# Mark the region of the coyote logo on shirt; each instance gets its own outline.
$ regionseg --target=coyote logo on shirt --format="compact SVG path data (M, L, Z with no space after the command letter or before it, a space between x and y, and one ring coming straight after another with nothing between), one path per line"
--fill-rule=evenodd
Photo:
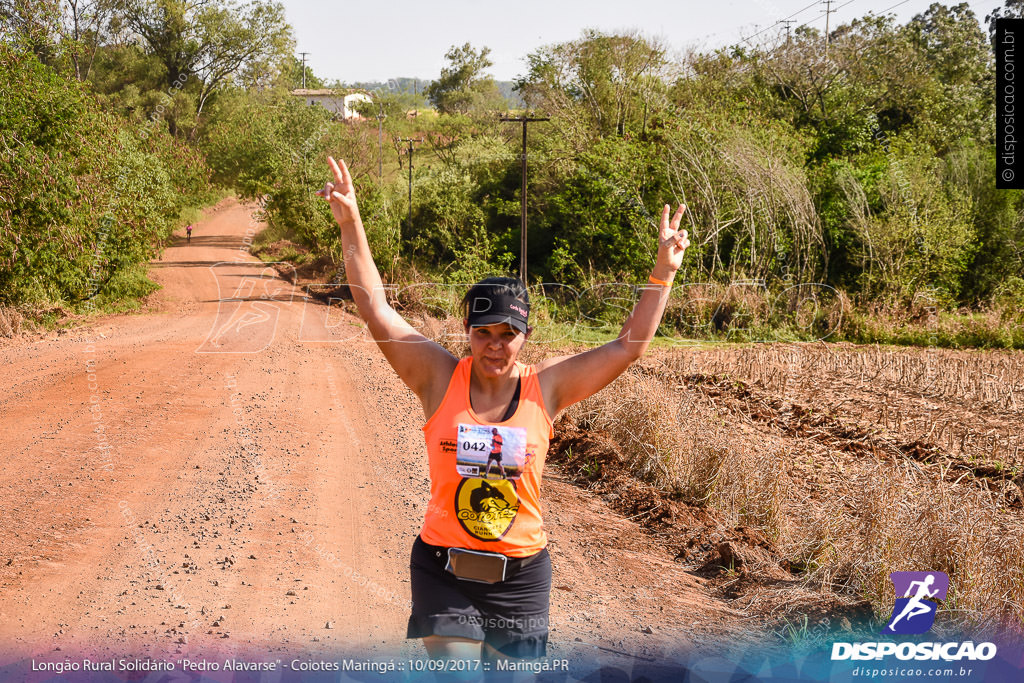
M509 504L504 495L500 490L483 480L480 487L473 490L470 495L470 505L473 511L477 513L495 513L509 508Z
M455 498L456 516L463 528L472 536L484 541L496 541L501 539L511 527L519 511L519 500L516 492L514 480L506 479L487 480L471 477L463 479L457 490Z

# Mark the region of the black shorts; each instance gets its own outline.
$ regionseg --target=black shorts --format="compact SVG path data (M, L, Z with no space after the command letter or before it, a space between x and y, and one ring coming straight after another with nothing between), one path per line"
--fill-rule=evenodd
M447 548L426 544L418 535L412 549L410 565L411 573L412 613L408 622L407 638L422 638L428 636L456 637L483 641L506 656L520 658L537 658L546 656L551 582L551 561L546 548L534 555L524 559L510 558L505 581L494 584L479 583L460 579L444 570L447 563Z

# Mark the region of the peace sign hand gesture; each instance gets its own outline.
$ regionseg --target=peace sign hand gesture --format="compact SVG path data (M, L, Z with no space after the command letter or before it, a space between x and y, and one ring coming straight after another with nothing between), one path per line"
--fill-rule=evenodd
M334 182L328 182L316 194L329 202L332 213L339 226L343 227L361 223L353 182L345 161L341 161L341 167L330 155L328 161L334 176Z
M659 243L657 258L657 265L669 269L673 274L681 266L683 255L690 243L687 230L679 230L680 221L686 209L685 205L680 204L673 216L669 219L670 207L667 203L663 209L660 226Z

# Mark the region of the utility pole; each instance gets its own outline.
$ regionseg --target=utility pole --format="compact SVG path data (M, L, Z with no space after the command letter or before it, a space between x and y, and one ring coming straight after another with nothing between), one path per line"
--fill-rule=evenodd
M792 19L785 19L778 22L780 24L784 24L787 32L787 44L789 44L791 39L791 30L790 25L796 21Z
M311 53L305 52L300 52L302 59L302 88L305 89L306 85L306 56Z
M527 126L529 122L549 121L551 117L533 117L522 116L518 117L501 117L499 121L508 122L522 122L521 184L521 243L520 266L520 278L525 285L527 281L527 152Z
M411 225L412 195L413 165L414 142L422 142L422 138L400 138L400 141L404 142L408 142L408 169L409 173L408 188L408 225Z
M828 58L829 36L829 22L830 14L836 11L831 9L831 4L836 0L821 0L821 4L826 5L825 15L826 13L825 38L825 57Z
M378 156L379 160L378 169L378 175L379 179L382 179L382 161L383 157L382 150L382 123L386 116L383 112L383 103L378 102L378 107L379 109L377 117L378 123Z

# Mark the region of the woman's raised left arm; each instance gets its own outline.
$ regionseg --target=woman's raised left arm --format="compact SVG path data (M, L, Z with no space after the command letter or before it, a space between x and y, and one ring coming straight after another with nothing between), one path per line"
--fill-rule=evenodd
M645 352L657 329L667 304L673 278L681 263L685 249L690 245L687 231L678 229L685 209L682 204L670 218L670 206L666 204L663 209L659 232L659 245L657 259L649 281L616 339L595 349L579 354L548 359L538 365L538 375L550 415L554 416L563 409L592 395L612 381Z

